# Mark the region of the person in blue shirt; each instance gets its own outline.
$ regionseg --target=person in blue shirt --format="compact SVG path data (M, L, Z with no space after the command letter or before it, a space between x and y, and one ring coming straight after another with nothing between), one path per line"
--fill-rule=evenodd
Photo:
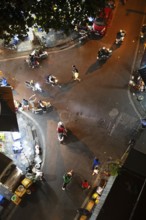
M96 156L93 161L92 170L94 170L94 168L99 166L100 164L99 160Z
M5 80L7 79L3 77L1 81L1 86L7 86L8 84L7 80Z

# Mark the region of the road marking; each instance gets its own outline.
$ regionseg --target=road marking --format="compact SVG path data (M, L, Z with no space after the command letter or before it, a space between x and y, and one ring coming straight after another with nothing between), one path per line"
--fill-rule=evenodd
M73 48L79 44L78 42L74 44L69 47L62 49L54 51L51 51L47 53L49 54L53 54L62 52ZM26 58L28 55L23 56L25 55L14 57L13 57L5 59L6 58L0 59L0 62L4 62L14 60Z
M109 131L109 136L111 136L115 129L118 125L119 124L122 117L122 114L121 114L117 117L116 121L112 127L110 133Z

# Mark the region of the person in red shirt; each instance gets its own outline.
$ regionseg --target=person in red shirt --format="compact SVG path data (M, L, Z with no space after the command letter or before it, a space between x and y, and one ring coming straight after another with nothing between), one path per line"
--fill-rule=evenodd
M82 183L82 189L89 189L90 187L90 186L87 180L84 180Z
M67 131L63 123L61 122L59 122L57 127L57 131L58 133L62 133L63 135L67 135Z

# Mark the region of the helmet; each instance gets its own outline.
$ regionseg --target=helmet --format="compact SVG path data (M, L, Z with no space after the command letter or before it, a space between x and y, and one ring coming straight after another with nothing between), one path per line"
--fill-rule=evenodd
M124 30L120 30L121 34L123 31Z
M62 126L64 124L61 122L62 121L58 122L58 126Z

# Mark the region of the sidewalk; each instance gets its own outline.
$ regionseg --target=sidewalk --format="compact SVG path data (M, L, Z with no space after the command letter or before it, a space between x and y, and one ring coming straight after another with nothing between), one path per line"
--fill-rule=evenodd
M40 30L34 31L30 33L28 39L17 44L17 49L15 50L11 50L3 48L3 42L1 39L0 44L0 53L3 53L4 50L12 51L13 53L16 52L22 52L31 51L35 48L41 46L45 47L47 50L51 51L55 51L64 49L71 46L75 44L77 39L78 39L78 33L75 31L68 34L68 35L66 34L62 31L55 31L52 29L49 30L51 31L47 34Z
M3 146L2 153L3 153L11 159L12 159L14 163L17 167L21 169L24 175L26 174L26 170L33 162L41 164L43 159L42 155L44 156L44 151L43 154L41 155L36 155L35 151L35 147L37 143L40 147L42 150L42 143L40 137L41 135L38 134L39 131L36 124L28 117L26 112L19 112L17 115L17 119L18 123L20 138L21 136L20 143L21 141L22 150L18 151L15 152L13 147L14 145L15 140L14 142L13 136L14 132L13 133L9 132L3 132L5 136L5 141L3 142L4 148ZM4 209L1 205L0 208L0 217L5 219L5 217L9 215L13 209L17 207L14 203L10 202L8 206ZM11 192L2 185L0 185L0 194L2 194L9 202L12 196L14 194Z
M140 92L142 91L137 91L131 90L130 93L131 101L132 99L135 108L138 113L139 117L141 118L145 118L146 116L146 91ZM138 74L137 71L140 67L140 65L144 51L144 43L139 43L138 51L137 54L135 63L132 75L135 76Z

